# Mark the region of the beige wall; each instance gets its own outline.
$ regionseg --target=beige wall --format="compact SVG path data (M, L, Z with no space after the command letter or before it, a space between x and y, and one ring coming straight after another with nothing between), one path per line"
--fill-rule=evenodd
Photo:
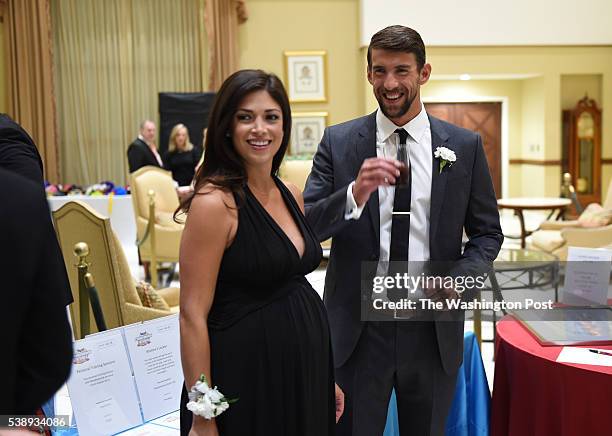
M602 202L607 197L609 185L612 180L612 165L603 165L602 170Z
M526 159L543 160L546 148L545 125L545 83L544 76L522 80L522 109L521 113L522 123L521 139L515 148L515 157ZM542 181L545 177L546 167L533 165L518 165L520 178L510 182L513 186L513 192L518 192L519 196L527 195L536 196L546 196L545 183L534 183L534 181Z
M545 106L544 77L537 77L530 79L523 80L522 95L522 110L520 115L522 119L521 141L517 144L515 157L529 159L543 159L545 147L545 130L541 127L545 125Z
M5 72L6 65L5 56L5 45L4 22L0 20L0 113L4 113L7 109L6 96L6 88L7 86Z
M595 74L589 75L584 74L580 75L561 75L561 105L563 110L567 110L574 109L578 101L586 95L595 100L599 106L601 105L602 93L602 76L599 74Z
M336 124L362 115L364 110L363 89L361 85L365 73L361 73L360 52L358 45L358 20L359 6L357 0L337 0L333 1L313 0L248 0L249 20L240 27L240 68L259 68L275 73L285 81L284 60L283 51L308 50L327 50L327 70L327 102L319 103L292 103L292 110L296 112L313 111L329 111L329 124Z

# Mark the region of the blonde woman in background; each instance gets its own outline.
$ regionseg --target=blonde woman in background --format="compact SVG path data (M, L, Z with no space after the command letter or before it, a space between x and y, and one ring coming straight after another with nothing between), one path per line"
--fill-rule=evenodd
M202 155L202 151L200 147L194 147L190 140L187 127L183 124L178 124L173 127L170 135L168 147L168 151L164 158L165 165L166 169L172 172L173 178L180 186L189 186L193 179L195 173L195 169Z

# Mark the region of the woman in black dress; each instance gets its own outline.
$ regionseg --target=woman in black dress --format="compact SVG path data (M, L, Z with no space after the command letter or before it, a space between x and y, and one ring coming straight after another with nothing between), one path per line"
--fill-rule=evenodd
M176 124L173 128L170 134L167 152L163 159L165 169L171 171L174 180L181 186L189 186L193 179L196 167L202 155L202 151L200 147L195 147L190 141L187 127L183 124Z
M228 398L240 398L225 413L209 421L186 410L187 390L183 391L181 410L181 434L201 435L324 436L333 434L335 424L343 409L343 395L334 382L330 338L325 309L320 298L304 277L320 263L322 249L303 216L303 197L294 185L279 180L276 176L290 138L291 116L287 95L279 79L260 70L242 70L229 77L218 92L210 118L203 165L196 174L194 193L182 203L182 210L188 213L180 251L181 292L180 315L182 360L186 388L192 387L201 373Z

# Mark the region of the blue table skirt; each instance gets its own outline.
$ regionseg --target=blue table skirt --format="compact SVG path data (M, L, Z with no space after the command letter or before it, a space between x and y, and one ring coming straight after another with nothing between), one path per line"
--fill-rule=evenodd
M490 404L491 399L483 364L476 338L473 332L465 332L464 337L464 351L463 364L459 369L455 394L446 425L446 436L489 436ZM391 396L384 436L393 436L400 435L398 422L396 396L394 390Z

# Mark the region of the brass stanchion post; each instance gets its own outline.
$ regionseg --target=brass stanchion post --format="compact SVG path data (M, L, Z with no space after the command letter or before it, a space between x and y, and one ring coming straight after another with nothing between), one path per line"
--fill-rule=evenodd
M89 254L89 249L87 244L83 242L80 242L74 245L74 254L78 259L76 267L78 272L79 317L81 337L79 338L83 338L90 333L89 297L85 281L85 276L87 273L88 265L86 258Z
M149 218L148 225L149 229L150 245L151 259L150 261L151 283L154 288L157 288L158 284L158 269L156 251L156 243L155 220L155 193L152 189L148 191L149 203Z

